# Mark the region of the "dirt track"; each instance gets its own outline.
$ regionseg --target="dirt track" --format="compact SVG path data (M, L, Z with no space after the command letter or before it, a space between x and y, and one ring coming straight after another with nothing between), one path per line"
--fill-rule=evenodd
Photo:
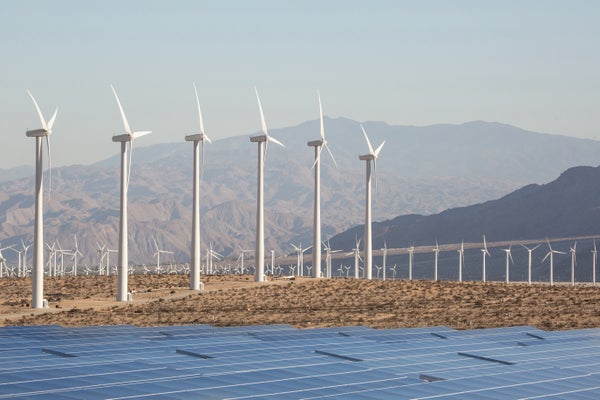
M0 325L56 324L66 326L129 324L144 326L188 324L210 324L222 326L284 323L303 328L352 325L364 325L376 328L410 327L443 325L460 329L528 325L548 330L600 327L600 287L561 285L557 286L470 282L394 281L369 281L349 279L304 279L289 281L284 280L254 283L251 276L201 277L206 286L203 293L192 292L187 289L189 281L187 276L168 275L156 276L137 275L130 277L129 287L134 293L134 301L127 303L115 302L116 277L89 276L45 279L45 295L51 306L43 311L30 309L31 283L30 278L5 278L0 280Z

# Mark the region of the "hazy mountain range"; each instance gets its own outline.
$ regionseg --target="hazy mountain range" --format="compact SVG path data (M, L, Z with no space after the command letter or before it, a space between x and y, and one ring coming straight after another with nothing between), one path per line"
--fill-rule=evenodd
M527 184L548 182L570 167L578 165L597 165L600 145L597 141L531 132L499 123L473 122L457 125L438 125L423 127L391 126L381 122L368 122L364 124L374 146L386 141L377 163L378 187L373 206L373 220L384 220L407 214L435 214L447 209L495 199ZM183 141L183 133L181 142L143 147L143 139L134 148L129 197L130 260L135 263L153 263L154 236L162 249L175 252L175 260L189 260L192 190L192 145ZM58 239L64 249L73 248L73 235L77 234L80 248L85 256L81 263L97 264L96 242L107 243L110 248L116 248L118 236L119 174L118 149L115 145L115 156L90 165L77 165L53 169L52 193L45 192L45 240L50 243ZM215 249L224 255L237 256L239 247L254 248L257 146L249 141L249 134L216 141L206 148L205 170L201 190L202 234L203 248L210 241ZM293 127L271 130L270 134L285 143L286 149L270 145L266 156L265 181L266 248L281 254L291 252L290 242L310 245L312 237L313 172L310 168L314 155L307 142L318 138L318 120L313 120ZM337 162L337 168L323 152L322 181L322 218L324 239L364 222L364 162L358 161L358 155L366 153L366 145L358 122L342 118L325 119L327 138ZM0 171L0 239L2 246L33 241L33 167L25 178L22 168ZM420 231L411 232L408 225L399 228L400 242L420 240ZM453 233L446 227L440 227L439 239Z

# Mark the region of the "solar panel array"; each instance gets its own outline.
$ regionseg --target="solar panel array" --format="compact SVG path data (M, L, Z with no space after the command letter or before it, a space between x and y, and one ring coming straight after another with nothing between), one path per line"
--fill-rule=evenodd
M546 332L530 326L466 331L458 331L445 327L377 330L364 327L350 327L301 330L285 325L234 327L223 328L201 325L141 328L126 325L72 328L53 326L0 327L0 398L53 399L402 399L600 399L600 329Z

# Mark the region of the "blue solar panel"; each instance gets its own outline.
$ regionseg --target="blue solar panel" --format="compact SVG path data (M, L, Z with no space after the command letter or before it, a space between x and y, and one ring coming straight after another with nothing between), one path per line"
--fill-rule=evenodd
M211 398L267 399L276 398L384 399L423 398L451 399L562 398L597 398L600 394L600 329L554 332L545 332L532 327L519 327L464 331L442 327L377 330L365 327L352 327L299 330L287 325L218 328L206 325L141 328L127 325L79 328L65 328L56 326L0 327L0 339L5 345L0 353L0 399L18 396L31 399L170 398L176 399Z

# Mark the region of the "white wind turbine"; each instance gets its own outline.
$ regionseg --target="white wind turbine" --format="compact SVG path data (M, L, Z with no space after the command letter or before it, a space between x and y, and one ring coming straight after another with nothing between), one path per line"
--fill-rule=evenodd
M409 259L409 280L412 281L413 277L413 270L414 254L414 250L415 250L414 246L412 246L408 249Z
M597 253L598 253L596 245L596 241L594 239L594 246L592 250L591 251L593 256L592 261L592 277L593 285L596 286L596 271L597 257Z
M363 261L361 257L360 256L360 245L361 239L357 238L356 237L355 247L352 252L351 252L346 255L354 255L354 263L355 267L354 269L355 275L355 279L359 279L359 275L360 261Z
M113 86L110 85L118 105L124 128L125 134L113 135L112 142L121 142L121 171L120 194L120 214L119 237L118 262L117 275L118 273L117 301L127 301L130 297L128 290L128 225L127 202L128 189L130 177L131 159L134 138L135 139L151 133L151 131L138 131L132 132L118 96Z
M337 253L342 251L340 250L332 250L329 240L328 239L327 243L323 243L324 249L326 252L326 277L331 279L332 275L332 263L331 265L332 254Z
M152 239L155 247L155 251L154 256L157 257L157 271L160 270L160 255L163 254L174 254L174 252L165 250L161 250L158 245L154 237Z
M438 279L438 263L439 253L440 251L438 243L436 239L436 246L433 250L434 254L434 281L437 281Z
M462 282L462 275L464 260L464 241L461 242L461 247L457 251L459 255L459 282Z
M315 160L313 164L315 175L314 200L314 211L312 257L314 272L313 277L317 278L321 277L321 230L320 197L320 156L323 149L327 150L335 164L335 160L332 153L327 144L325 136L321 98L318 92L319 111L320 119L320 139L308 142L308 147L314 147L315 155Z
M547 243L549 248L548 252L542 261L542 264L549 256L550 266L550 284L552 287L554 283L553 274L553 255L556 254L567 254L565 253L557 250L553 250L548 239L547 238Z
M577 243L575 240L573 247L570 247L571 259L571 281L573 287L575 284L575 276L576 256L576 249Z
M240 262L240 274L243 274L244 272L244 256L245 252L249 252L252 250L247 250L243 249L238 243L238 246L240 250L240 254L238 258L238 259Z
M0 248L0 277L1 279L4 275L3 270L4 270L8 271L6 261L6 259L2 253L3 250L6 250L11 249L15 246L13 245L2 248Z
M264 269L264 160L266 155L267 145L270 141L283 147L285 147L280 141L268 135L268 132L260 99L256 87L255 91L258 103L261 120L262 135L251 137L249 141L258 143L258 168L257 191L256 237L255 250L255 260L256 264L255 271L255 282L262 282L265 280Z
M185 140L193 142L194 147L193 182L193 199L192 232L191 260L190 279L190 290L203 290L203 285L200 280L201 258L200 225L200 183L204 168L204 154L205 142L212 143L205 132L197 89L195 83L193 83L196 99L196 103L198 111L200 133L185 136ZM199 158L200 148L200 141L202 144L202 156L201 167Z
M490 254L487 248L487 244L486 242L485 235L483 235L483 248L481 249L482 255L482 278L483 282L486 282L486 256L490 256Z
M31 244L26 246L23 240L21 239L22 248L23 252L23 261L22 272L22 276L27 276L27 252L28 250L31 246Z
M532 248L529 248L523 245L520 246L524 247L528 252L528 284L531 285L532 281L532 252L540 246L542 244L538 244L538 245Z
M506 283L510 283L510 272L509 268L510 266L510 262L514 263L511 252L511 244L509 244L509 248L505 249L502 249L506 254L505 266L506 270L505 272L506 276Z
M304 253L309 250L312 246L306 247L308 248L302 248L302 244L300 242L299 246L296 246L292 244L291 245L294 249L296 252L297 256L297 260L298 276L303 276L304 264L303 260L304 258Z
M387 254L388 250L387 245L385 239L384 241L384 247L381 249L382 253L382 260L383 276L382 278L385 282L386 278L387 260Z
M48 155L49 170L51 166L50 137L52 132L52 128L57 115L57 108L47 123L35 99L29 90L27 91L33 102L39 117L42 128L33 130L26 131L26 137L36 137L36 173L35 196L35 217L33 261L32 278L32 308L44 308L48 303L43 299L44 275L44 257L43 220L43 194L42 190L43 168L43 162L42 139L45 138ZM51 188L51 179L49 173L49 188Z
M78 262L78 260L79 256L83 256L78 247L77 235L74 235L75 247L72 251L73 266L73 270L72 272L73 276L77 276Z
M384 141L374 150L364 128L361 123L361 128L367 143L369 151L368 154L359 156L359 160L366 162L366 190L364 240L364 279L372 279L372 230L371 207L371 162L373 162L373 167L375 175L375 179L377 179L376 172L376 161L382 148L386 141Z
M13 248L15 247L10 247L9 249L16 253L18 258L17 275L19 277L23 276L22 275L22 259L23 251L22 249L20 250ZM0 251L0 258L1 256L1 249Z

